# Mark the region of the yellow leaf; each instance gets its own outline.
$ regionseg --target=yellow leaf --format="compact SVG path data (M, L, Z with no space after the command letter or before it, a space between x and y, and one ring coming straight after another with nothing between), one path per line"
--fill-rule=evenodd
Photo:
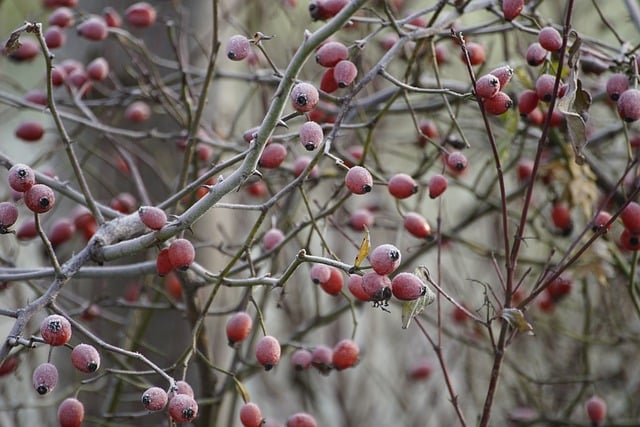
M534 335L532 325L526 321L524 315L522 311L516 308L506 308L501 311L500 317L508 322L511 327L516 328L520 332L525 332L529 335Z
M354 264L354 268L358 268L362 262L370 252L370 234L368 228L365 227L365 234L361 243L359 252L355 259Z

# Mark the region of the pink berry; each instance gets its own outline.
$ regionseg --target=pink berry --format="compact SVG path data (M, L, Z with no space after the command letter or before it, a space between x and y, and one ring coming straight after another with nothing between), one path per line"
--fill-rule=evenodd
M631 201L624 208L620 214L621 219L625 228L626 228L633 233L640 233L640 206L637 202Z
M120 15L114 8L110 7L105 7L102 13L103 18L109 27L116 28L120 28L122 25L122 19Z
M156 261L156 270L158 275L162 277L170 273L174 268L169 258L169 248L163 248L158 254Z
M570 208L567 204L559 202L553 204L551 211L551 218L554 225L559 229L560 229L563 235L569 235L573 229L573 225Z
M19 163L15 163L9 170L8 175L8 180L10 187L14 190L18 192L24 192L31 188L35 183L35 174L31 168L27 165Z
M458 173L463 171L467 168L468 164L468 160L467 160L466 156L459 151L453 151L447 155L446 160L448 167L453 171Z
M71 359L73 366L80 371L86 373L91 373L96 371L100 365L100 354L94 346L87 344L79 344L72 350Z
M342 274L340 270L334 267L329 267L330 271L330 276L328 280L320 283L320 287L327 293L333 296L337 295L341 292L343 287L344 281Z
M385 302L392 296L391 287L391 281L388 276L379 274L375 272L367 272L362 277L362 288L367 296L369 301L378 302Z
M634 89L628 89L620 95L617 103L618 109L619 114L622 119L627 122L632 122L637 121L640 117L640 90Z
M524 0L503 0L502 3L503 17L504 15L505 20L510 21L514 19L519 16L524 6Z
M55 365L48 363L42 363L36 367L32 375L33 387L41 396L52 391L55 387L58 381L58 371Z
M292 167L294 175L297 177L301 175L308 166L313 160L310 156L299 156L294 162ZM317 165L314 165L308 173L307 178L315 179L319 177L319 171Z
M93 60L88 64L86 69L87 75L91 80L96 81L102 81L108 76L109 72L109 64L106 59L102 57L98 57Z
M320 86L320 90L326 93L332 93L339 89L339 87L334 75L334 68L327 68L323 73L321 79Z
M336 64L333 70L333 76L335 81L340 88L344 88L352 84L357 76L358 72L356 65L352 62L348 60L342 60Z
M296 371L302 371L308 369L311 365L312 357L312 353L305 349L298 349L292 353L291 358L291 363Z
M46 30L44 36L46 45L50 49L56 49L61 47L65 44L66 40L66 35L62 28L56 26L52 26Z
M162 209L152 206L143 206L138 209L138 214L143 224L149 228L153 230L159 230L165 225L167 221L167 217L165 213Z
M484 99L483 104L485 109L489 114L498 115L504 114L506 112L513 106L513 102L509 96L505 92L501 92L501 91L496 94L492 98Z
M311 83L301 82L295 85L292 89L290 96L292 106L296 111L303 112L309 112L315 109L319 101L319 94L317 89Z
M148 120L151 116L151 108L146 102L142 101L134 101L125 109L124 116L128 121L135 123L142 123Z
M525 116L532 112L538 105L539 99L537 93L533 90L526 90L521 92L518 98L518 107L519 113L523 116Z
M546 50L551 52L555 52L559 50L562 46L562 36L555 28L551 27L546 27L539 31L538 37L538 41L542 47Z
M276 228L271 228L264 234L262 242L264 250L268 251L273 249L284 241L285 237L284 233L280 229Z
M15 135L19 138L27 142L34 142L40 140L44 134L44 128L42 124L36 121L31 120L27 120L19 124L15 131Z
M373 183L373 179L371 175L367 169L361 166L354 166L350 168L345 176L345 184L348 189L354 194L358 194L359 195L369 193L372 189Z
M598 424L603 422L606 416L607 411L607 407L606 403L603 399L595 395L588 399L585 406L586 408L587 414L591 422L595 424Z
M75 226L73 222L69 219L65 218L60 218L53 223L47 235L49 239L51 244L54 248L71 239L75 231Z
M605 211L599 211L596 215L593 220L593 225L592 229L593 231L597 231L605 226L609 222L611 218L611 214ZM610 230L613 224L609 224L606 228L606 232Z
M27 61L31 61L37 56L40 51L40 47L38 43L34 40L30 38L24 37L20 37L20 46L16 50L11 52L9 58L17 62Z
M322 142L324 138L323 130L321 126L317 123L313 121L307 121L300 127L299 132L300 141L303 146L309 151L311 151L318 147Z
M249 55L250 51L250 42L248 38L242 35L234 35L228 39L226 47L227 57L231 60L236 61L240 61L244 59Z
M362 209L357 209L351 213L349 220L349 224L354 230L359 231L363 231L367 228L369 228L373 225L375 220L374 215L370 210L365 208L360 208Z
M424 380L428 379L431 375L434 369L433 363L427 359L420 359L412 364L407 371L407 375L409 379L414 381L419 380Z
M337 14L348 2L348 0L312 0L309 5L308 9L311 17L313 21L320 20L326 20L331 18Z
M182 423L183 422L190 422L195 419L198 413L198 405L194 398L186 394L176 394L169 402L168 408L169 414L174 421Z
M92 16L77 26L77 30L78 34L88 40L95 41L100 41L106 39L108 35L108 28L106 23L102 17L96 16Z
M287 148L283 144L277 143L271 143L266 146L263 151L260 157L258 162L259 166L264 168L271 169L276 168L282 164L285 159L287 155Z
M321 264L317 263L318 264L313 264L310 270L310 276L313 283L318 284L325 282L329 280L331 275L331 270L329 266L325 264Z
M418 192L419 187L413 178L409 175L404 173L398 173L390 178L388 185L388 190L390 194L394 197L398 199L403 199L407 198Z
M624 228L620 236L619 241L622 248L629 251L636 251L640 250L640 233L635 233L626 228Z
M20 240L27 240L35 238L38 235L34 219L29 219L21 224L18 228L16 232L16 237Z
M535 86L535 90L537 95L540 100L547 103L551 101L553 94L554 87L555 83L555 76L548 74L541 74L536 81Z
M281 349L279 342L276 338L267 335L261 338L256 344L255 353L257 361L263 366L267 372L277 365L280 359Z
M409 212L404 216L403 225L408 232L415 237L420 238L428 238L431 234L431 229L429 224L425 218L421 215L415 212Z
M531 179L533 171L534 161L529 159L521 159L518 163L516 167L517 176L520 182L525 182Z
M393 296L400 300L409 301L417 299L425 294L426 290L426 286L419 277L412 273L403 272L396 275L391 282L391 288Z
M65 28L73 25L74 19L74 14L72 10L66 7L59 7L52 12L48 19L48 23L61 28Z
M299 412L288 417L286 424L286 427L317 427L317 424L315 420L311 415L307 413Z
M228 320L226 324L226 333L229 345L233 346L237 343L242 341L247 338L251 330L253 321L250 315L244 311L240 311L233 314Z
M42 322L40 328L40 332L44 342L52 346L61 346L67 343L71 337L72 333L71 324L65 317L55 314L46 317Z
M173 399L176 395L186 395L191 397L195 397L194 391L190 384L183 380L180 380L175 382L175 389L172 389L168 395L169 400Z
M548 53L538 42L533 42L528 48L526 54L526 60L529 65L534 66L538 66L542 64L546 58Z
M352 367L358 362L359 354L359 347L357 343L350 339L343 339L334 346L332 357L332 364L336 369L340 370Z
M80 427L84 419L84 406L77 398L67 398L59 405L57 415L60 427Z
M150 411L159 411L163 409L167 404L168 400L168 396L165 390L159 387L151 387L143 393L141 400L145 408Z
M18 218L18 210L14 203L10 202L0 202L0 234L7 233L9 228L14 225Z
M328 375L332 368L332 363L333 351L330 347L323 345L318 345L313 349L311 354L312 356L311 363L313 367L317 369L320 373L324 375Z
M315 58L317 63L324 67L333 67L339 62L348 58L348 51L347 47L343 44L339 42L335 41L330 41L320 46L316 52Z
M359 275L355 274L351 274L347 282L347 286L352 295L361 301L369 301L370 299L369 294L364 290L363 285L363 277Z
M482 64L485 61L486 55L484 46L478 43L474 42L469 42L465 44L468 53L469 59L470 64L473 66ZM466 59L461 53L461 58L464 62Z
M390 244L382 244L373 249L369 256L372 268L380 275L386 275L391 273L397 269L401 262L401 254L398 248Z
M610 99L617 102L621 94L626 91L629 87L629 80L626 74L618 73L610 76L607 82L606 87L606 91Z
M25 94L24 99L29 102L43 106L47 106L47 94L44 92L38 89L34 89L29 91Z
M428 184L429 192L429 198L434 199L438 197L447 189L448 185L448 180L445 176L440 174L435 174L429 181L429 186Z
M146 2L138 2L128 7L125 11L125 18L129 24L135 27L143 28L151 26L155 22L157 15L156 9L153 6Z
M435 140L439 135L439 133L436 124L431 120L421 120L418 125L420 133L418 134L418 138L417 142L419 146L424 147L428 143L428 139Z
M500 83L499 79L495 76L491 74L486 74L477 79L476 84L476 94L482 98L491 98L497 94L500 90Z
M195 250L192 243L184 238L173 240L168 249L168 254L169 260L174 269L186 270L193 262L195 258Z
M263 422L263 418L260 409L258 405L252 402L247 402L241 406L239 413L239 417L241 422L244 427L260 427Z

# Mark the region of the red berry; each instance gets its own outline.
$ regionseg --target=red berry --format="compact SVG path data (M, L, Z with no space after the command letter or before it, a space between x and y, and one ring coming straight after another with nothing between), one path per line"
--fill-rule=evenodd
M44 36L46 45L50 49L56 49L64 45L66 41L66 35L61 28L56 26L53 26L46 30Z
M391 281L388 276L379 274L375 272L367 272L362 277L362 288L368 298L367 300L375 302L385 302L392 296L391 287Z
M153 6L146 2L139 2L132 5L125 10L125 18L129 24L135 27L143 28L151 26L155 22L157 15L156 9Z
M0 234L7 233L9 228L14 225L18 218L18 210L14 203L10 202L0 202Z
M410 301L418 298L424 295L426 291L426 286L419 277L412 273L403 272L396 275L391 282L391 288L393 296L400 300Z
M74 14L72 10L66 7L59 7L52 12L48 19L48 23L51 25L57 26L61 28L65 28L73 25L74 21Z
M332 364L336 369L340 370L352 367L358 362L359 354L359 347L356 342L350 339L343 339L334 346L332 357Z
M233 346L237 343L242 341L247 338L252 328L252 324L253 322L251 317L246 311L240 311L233 314L228 320L226 324L226 333L229 345Z
M18 228L16 232L16 237L20 240L26 240L34 238L38 235L34 219L29 219L21 224Z
M331 275L331 270L329 266L324 264L318 264L313 264L310 270L310 276L313 283L318 284L323 283L329 280Z
M403 226L408 232L415 237L420 238L426 238L431 235L431 230L430 226L425 218L421 215L415 212L411 212L404 215Z
M510 21L514 19L519 16L524 6L524 0L503 0L502 3L503 17L504 15L505 20Z
M398 248L390 244L382 244L373 249L369 256L372 268L380 275L390 274L397 269L401 262L401 254Z
M606 403L603 399L595 395L587 400L585 407L589 418L592 423L597 424L602 423L606 416L607 411L607 407Z
M167 217L165 213L162 209L156 207L150 206L143 206L138 209L138 214L140 218L144 225L153 230L159 230L165 225L167 221Z
M108 32L108 28L106 23L102 17L92 16L77 26L77 31L79 35L89 40L94 41L100 41L106 39Z
M519 112L522 116L526 116L530 113L537 107L539 99L537 93L532 90L525 90L519 95L518 100L518 108Z
M328 375L332 368L332 363L333 351L330 347L323 345L317 345L313 350L311 354L312 356L311 363L313 367L317 369L320 373L324 375Z
M147 121L151 116L151 110L150 106L146 103L142 101L135 101L129 105L128 105L124 113L124 117L129 121L135 123L141 123Z
M87 344L79 344L72 350L71 359L73 366L80 371L86 373L91 373L96 371L100 365L100 354L94 346Z
M67 398L59 405L57 414L60 427L80 427L84 419L84 406L78 399L72 398Z
M419 380L424 380L428 379L431 375L434 369L433 364L430 360L426 359L420 359L412 364L408 370L407 375L409 379L414 381Z
M170 273L174 268L169 259L169 248L163 248L158 254L156 261L156 266L157 274L162 277Z
M109 73L109 64L106 59L102 57L98 57L93 60L88 64L86 69L88 77L92 80L97 81L101 81L105 79Z
M427 138L432 140L436 139L439 135L439 133L435 123L431 120L421 120L418 125L420 133L418 135L418 144L422 147L426 146L427 142L428 142Z
M306 413L300 412L289 416L286 423L286 427L317 427L317 424L315 420L311 415Z
M30 38L25 37L21 37L20 42L20 46L9 55L9 58L17 62L28 61L33 60L38 54L40 50L39 44L34 40Z
M270 228L265 234L262 241L263 247L267 252L273 249L284 241L285 237L284 233L280 229L276 228Z
M569 277L559 276L550 283L545 290L551 299L555 302L557 302L564 297L569 294L572 288L573 284L572 280Z
M555 76L548 74L541 74L536 81L535 86L535 90L537 95L540 100L547 103L551 101L553 94L555 82Z
M339 87L334 76L334 68L327 68L323 73L321 78L320 89L324 92L328 93L332 93L339 89Z
M620 217L623 223L625 228L626 228L633 233L640 233L640 206L637 202L631 201L624 208L620 214Z
M168 254L169 260L174 269L186 270L193 262L195 258L195 250L192 243L188 240L181 238L173 241L168 248Z
M520 182L525 182L531 179L533 171L534 161L529 159L521 159L518 163L516 167L517 176Z
M179 422L190 422L195 419L198 413L198 405L192 396L185 394L176 394L169 402L168 408L169 414L174 421Z
M554 225L559 229L560 229L563 235L569 235L573 229L573 224L571 216L571 212L569 206L564 203L554 203L551 210L551 218Z
M283 144L277 143L271 143L265 147L259 159L258 165L264 168L271 169L276 168L282 164L286 157L287 153L287 148Z
M181 301L183 297L182 288L182 284L179 277L173 272L169 272L165 277L164 282L164 286L166 291L174 300Z
M308 166L313 160L310 156L300 156L294 161L292 169L295 176L297 177L301 175ZM314 179L319 177L319 171L317 165L314 165L312 169L308 172L308 178Z
M417 184L413 178L409 175L404 173L398 173L390 178L388 185L388 190L390 194L394 197L398 199L404 199L409 197L417 192L419 188Z
M477 79L476 84L476 94L482 98L491 98L499 92L501 87L499 79L495 76L491 74L486 74Z
M47 106L47 94L44 92L40 90L36 89L28 91L25 95L24 99L29 102L43 106Z
M137 201L133 195L127 192L123 192L118 194L112 199L110 203L110 207L123 213L127 214L131 213L135 211L137 207Z
M15 135L19 138L27 142L34 142L40 140L44 134L44 128L40 122L29 120L23 122L19 124L15 131Z
M347 282L347 286L352 295L361 301L369 301L370 299L368 293L364 290L363 285L363 277L359 275L355 274L351 274Z
M55 365L48 363L42 363L35 368L32 377L33 387L41 396L52 391L55 387L58 381L58 371Z
M468 161L466 157L459 151L453 151L446 156L446 161L448 166L452 171L460 173L466 169L468 165Z
M236 61L240 61L244 59L249 55L250 51L250 42L248 38L242 35L234 35L229 38L226 45L226 49L227 57L231 60Z
M352 62L348 60L342 60L336 64L333 70L333 77L337 84L340 88L344 88L352 84L357 76L358 72L356 65Z
M194 397L194 393L193 389L190 384L182 380L180 380L175 382L175 388L168 394L169 400L173 399L177 395L186 395L190 397Z
M537 42L533 42L528 48L526 54L526 60L529 65L534 66L538 66L542 64L546 58L548 52Z
M429 196L432 200L438 197L447 189L448 184L448 180L445 176L440 174L435 174L429 181Z
M311 83L301 82L295 85L292 89L290 96L292 106L296 111L303 112L309 112L316 108L319 101L319 94L317 89Z
M339 294L342 290L344 282L342 274L340 270L334 267L329 267L330 272L330 276L328 280L324 282L320 282L320 285L323 290L330 295L334 296Z
M499 91L493 98L484 99L483 104L485 109L489 114L498 115L504 114L506 112L513 106L513 102L509 96L504 92Z
M621 234L619 240L621 247L627 250L632 251L636 251L640 250L640 233L635 233L630 231L629 229L625 228Z
M263 366L267 372L277 365L280 359L281 349L279 342L276 338L267 335L259 339L256 344L255 353L257 361Z
M54 248L67 241L71 239L75 231L75 227L74 223L70 219L62 218L55 221L52 225L47 235L51 243Z
M351 213L349 220L349 224L354 230L359 231L363 231L367 228L370 228L374 223L374 215L370 210L365 208L360 208L362 209L357 209Z
M51 71L51 77L52 85L55 87L61 86L65 82L67 77L67 73L63 70L65 69L55 67Z
M368 170L361 166L354 166L350 168L345 176L345 184L348 189L354 194L358 194L359 195L369 193L372 189L373 183L373 179L371 175Z
M592 229L594 232L604 227L611 219L611 214L605 211L599 211L596 215L593 220L593 224ZM609 224L606 228L606 232L610 230L613 224Z
M260 427L263 422L263 418L260 409L258 405L252 402L247 402L241 406L239 413L239 417L241 422L244 427Z
M626 74L616 73L618 74L612 74L607 81L606 87L606 91L610 99L617 102L621 94L626 91L629 87L629 80Z
M311 365L312 357L312 353L305 349L298 349L292 353L291 358L291 363L296 371L302 371L308 369Z
M44 342L52 346L61 346L67 343L71 337L72 333L71 324L65 317L55 314L46 317L42 322L40 328L40 332Z
M309 6L309 11L310 15L313 20L326 20L331 18L337 14L348 2L348 0L312 0Z
M627 122L632 122L637 121L640 117L640 90L634 89L628 89L620 95L617 105L619 114L622 119Z
M158 411L163 410L166 405L168 401L168 396L166 392L162 388L158 387L151 387L143 393L141 400L145 408L150 411Z
M470 64L473 66L482 64L485 60L486 56L485 49L481 44L473 42L466 43L466 48L468 53L469 59ZM467 60L462 53L461 58L463 62Z
M0 364L0 377L5 376L15 371L20 363L20 359L15 355L11 355L6 358L2 364Z
M347 47L343 44L339 42L335 41L331 41L321 45L316 52L315 58L317 63L324 67L333 67L339 62L348 58L348 51Z
M538 35L538 41L542 47L546 50L551 52L555 52L559 50L562 46L562 36L555 28L551 27L546 27L541 29Z
M307 121L300 127L299 132L300 142L308 151L312 151L316 148L322 143L324 136L322 127L317 123L313 121Z

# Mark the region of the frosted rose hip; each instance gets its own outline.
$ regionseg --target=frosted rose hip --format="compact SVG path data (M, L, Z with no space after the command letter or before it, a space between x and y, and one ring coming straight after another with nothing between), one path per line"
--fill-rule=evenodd
M250 315L244 311L240 311L233 314L228 320L226 326L226 333L229 344L232 345L247 338L252 328L252 319Z
M343 339L334 346L332 357L332 363L335 368L339 370L348 368L354 366L358 362L359 354L359 347L356 342L350 339Z
M79 344L72 350L71 359L73 366L80 371L86 373L91 373L96 371L100 365L100 354L94 346L87 344Z
M141 400L145 408L150 411L159 411L163 409L166 405L168 401L168 396L166 392L162 388L158 387L151 387L144 392L142 396Z
M41 395L47 394L53 390L57 384L58 380L58 371L55 365L48 363L42 363L35 368L32 376L33 388Z
M277 339L268 335L261 338L256 345L255 353L257 361L268 371L278 364L281 353L281 348Z
M409 301L417 299L425 294L426 290L426 286L419 277L412 273L403 272L396 275L391 282L391 287L394 297L400 300Z
M62 316L55 314L46 317L42 322L40 328L40 332L43 339L46 343L52 346L62 346L68 342L72 334L71 324L67 319Z
M378 246L370 253L369 257L371 265L375 272L381 275L389 274L397 269L401 262L401 254L398 248L390 244L384 244L379 246Z
M169 402L169 414L174 421L181 422L189 422L196 418L198 411L198 404L191 396L184 394L176 394Z
M60 427L80 427L84 419L84 406L78 399L72 398L67 398L59 405L57 414Z
M363 167L359 166L352 166L349 170L345 176L345 184L348 189L353 193L359 195L369 193L372 189L373 183L373 179L371 175L368 170Z

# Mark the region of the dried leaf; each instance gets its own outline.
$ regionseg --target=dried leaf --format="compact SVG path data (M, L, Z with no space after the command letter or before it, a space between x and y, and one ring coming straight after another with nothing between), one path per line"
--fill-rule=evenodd
M501 311L500 317L509 323L510 326L516 329L520 332L526 333L529 335L534 335L533 328L531 324L526 321L524 315L522 311L516 308L506 308Z
M354 268L358 268L369 253L370 251L370 234L368 228L365 227L365 234L362 241L358 254L355 259L354 264Z
M415 271L415 273L422 281L425 285L426 290L424 295L417 299L412 301L407 301L402 303L402 310L401 317L403 329L407 329L412 319L421 313L425 307L431 304L435 299L435 293L431 290L427 284L428 280L428 272L424 266L419 266Z

